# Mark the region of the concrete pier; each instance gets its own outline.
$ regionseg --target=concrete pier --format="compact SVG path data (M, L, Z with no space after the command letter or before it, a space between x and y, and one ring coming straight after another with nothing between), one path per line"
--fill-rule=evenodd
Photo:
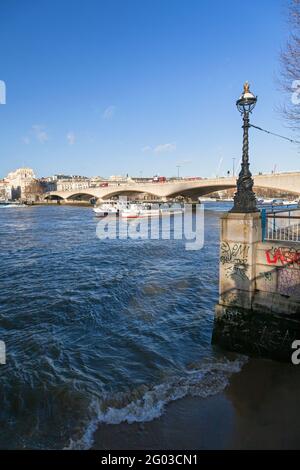
M262 241L262 225L261 214L259 212L246 214L229 213L223 216L221 220L219 301L216 307L215 321L212 342L228 350L283 360L290 361L293 351L292 346L293 340L300 340L300 243L284 241Z

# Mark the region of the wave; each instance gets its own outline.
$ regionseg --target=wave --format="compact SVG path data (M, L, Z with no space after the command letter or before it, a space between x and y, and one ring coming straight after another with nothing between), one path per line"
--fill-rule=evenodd
M165 382L148 389L144 386L136 390L129 396L125 394L121 394L109 399L93 399L90 405L89 414L91 417L82 435L77 439L70 439L70 444L64 449L89 449L93 445L95 432L101 423L116 425L122 423L147 422L160 417L164 412L166 405L171 402L189 396L205 398L220 393L228 384L231 375L240 371L243 366L247 361L246 356L240 356L232 362L226 359L208 364L202 364L197 367L193 366L189 369L180 377L174 377Z

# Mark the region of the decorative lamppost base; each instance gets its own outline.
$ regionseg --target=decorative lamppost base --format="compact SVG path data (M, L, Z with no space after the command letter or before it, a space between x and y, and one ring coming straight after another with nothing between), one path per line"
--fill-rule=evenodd
M228 212L235 213L250 213L259 212L259 209L257 207L257 203L255 195L252 190L245 190L243 191L237 192L234 197L234 207Z

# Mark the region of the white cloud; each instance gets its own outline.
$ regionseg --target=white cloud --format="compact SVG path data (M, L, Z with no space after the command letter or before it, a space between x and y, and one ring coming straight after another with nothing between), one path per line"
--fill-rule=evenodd
M104 111L102 115L103 119L107 120L111 120L114 116L116 111L116 106L110 105Z
M69 145L73 145L75 142L76 138L75 134L71 131L67 133L66 138L69 144Z
M31 127L36 138L39 142L44 143L49 140L48 135L45 129L45 126L38 124L36 124Z
M143 152L148 152L152 150L151 146L145 146L141 149L142 151Z
M160 144L155 147L154 150L155 153L159 153L172 152L176 150L176 144L174 143L166 143L164 144Z

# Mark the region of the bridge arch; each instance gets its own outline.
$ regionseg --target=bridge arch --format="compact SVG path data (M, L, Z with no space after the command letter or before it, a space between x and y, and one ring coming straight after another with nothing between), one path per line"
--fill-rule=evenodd
M72 194L65 198L66 200L71 201L89 201L92 199L98 199L96 198L98 197L93 194L85 192L81 191L83 192L79 192Z
M174 197L181 196L193 198L198 197L204 196L211 193L228 189L232 189L236 187L236 185L234 184L223 184L225 185L211 186L205 186L193 187L191 188L178 190L175 192L168 194L168 197Z
M66 199L65 198L59 195L55 194L49 194L45 195L44 199L49 201L50 200L62 201Z
M300 187L298 192L292 189L289 189L277 187L267 186L256 184L253 189L255 193L258 189L266 190L283 193L289 194L296 197L297 196L299 196L300 192Z
M160 196L156 194L154 193L156 192L151 192L143 190L135 189L128 189L126 190L121 188L117 190L115 188L112 192L107 192L103 197L102 195L102 199L109 199L116 196L133 196L137 194L146 194L153 197L158 198L160 198Z

